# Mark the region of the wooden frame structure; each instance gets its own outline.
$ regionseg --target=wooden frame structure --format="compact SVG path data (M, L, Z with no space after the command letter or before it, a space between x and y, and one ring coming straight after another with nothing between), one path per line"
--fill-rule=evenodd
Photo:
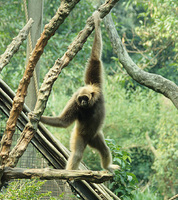
M31 142L35 147L48 161L54 169L64 169L66 161L69 155L68 149L59 141L44 127L42 123L39 123L38 129ZM93 183L83 180L74 180L73 177L71 182L69 179L67 181L72 188L79 194L81 198L88 200L108 200L113 199L118 200L120 199L105 186L106 185ZM4 81L0 79L0 109L4 114L8 116L12 106L13 99L15 94L10 88ZM20 115L17 122L17 126L22 132L28 120L27 114L30 112L29 108L24 104L23 110ZM106 173L102 176L100 173L98 177L98 182L103 182L103 179L106 180L110 179L112 176ZM87 168L84 164L80 164L80 170L87 170L83 174L87 174L88 171ZM9 174L11 170L7 168L4 172L4 174ZM94 176L95 182L97 182L97 172ZM3 175L7 178L9 175Z

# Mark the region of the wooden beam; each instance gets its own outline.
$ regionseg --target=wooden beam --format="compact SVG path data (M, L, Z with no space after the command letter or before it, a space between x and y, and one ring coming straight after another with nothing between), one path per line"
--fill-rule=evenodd
M39 169L31 169L17 168L5 167L3 172L3 176L2 179L6 181L13 179L25 179L38 178L42 180L65 179L63 180L85 180L91 182L97 183L101 183L109 180L113 178L113 175L110 173L106 171L101 171L81 170L63 170L47 168Z

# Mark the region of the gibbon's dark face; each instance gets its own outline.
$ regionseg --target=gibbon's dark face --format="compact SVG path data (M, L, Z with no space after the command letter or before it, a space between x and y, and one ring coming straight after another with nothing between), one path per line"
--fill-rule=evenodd
M89 108L93 106L98 99L100 94L99 89L97 87L90 85L83 87L78 90L77 99L76 98L78 106L87 109L85 108Z
M80 107L87 108L89 105L89 97L85 95L81 96L80 97L79 95L78 100Z
M78 97L78 103L80 107L84 108L88 108L92 106L93 105L93 101L94 93L93 92L91 93L85 94L81 95L83 94L78 95L77 99Z

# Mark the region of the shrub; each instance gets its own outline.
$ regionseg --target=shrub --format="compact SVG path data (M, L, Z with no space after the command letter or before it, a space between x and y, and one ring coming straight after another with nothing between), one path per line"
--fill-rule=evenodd
M50 200L55 200L55 198L49 196L51 192L43 193L39 193L41 186L47 181L40 181L36 179L32 179L34 180L16 180L12 182L10 182L7 188L3 189L1 193L0 194L0 199L9 200L29 200L39 200L43 198L44 197L49 197Z

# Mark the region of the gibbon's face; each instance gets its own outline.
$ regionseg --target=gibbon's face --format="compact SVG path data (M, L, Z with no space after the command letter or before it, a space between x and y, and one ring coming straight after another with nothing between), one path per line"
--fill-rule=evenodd
M83 87L78 90L77 101L77 102L79 106L80 107L84 108L88 108L92 107L97 100L98 100L100 93L100 89L97 87L92 85L88 85L88 86Z

